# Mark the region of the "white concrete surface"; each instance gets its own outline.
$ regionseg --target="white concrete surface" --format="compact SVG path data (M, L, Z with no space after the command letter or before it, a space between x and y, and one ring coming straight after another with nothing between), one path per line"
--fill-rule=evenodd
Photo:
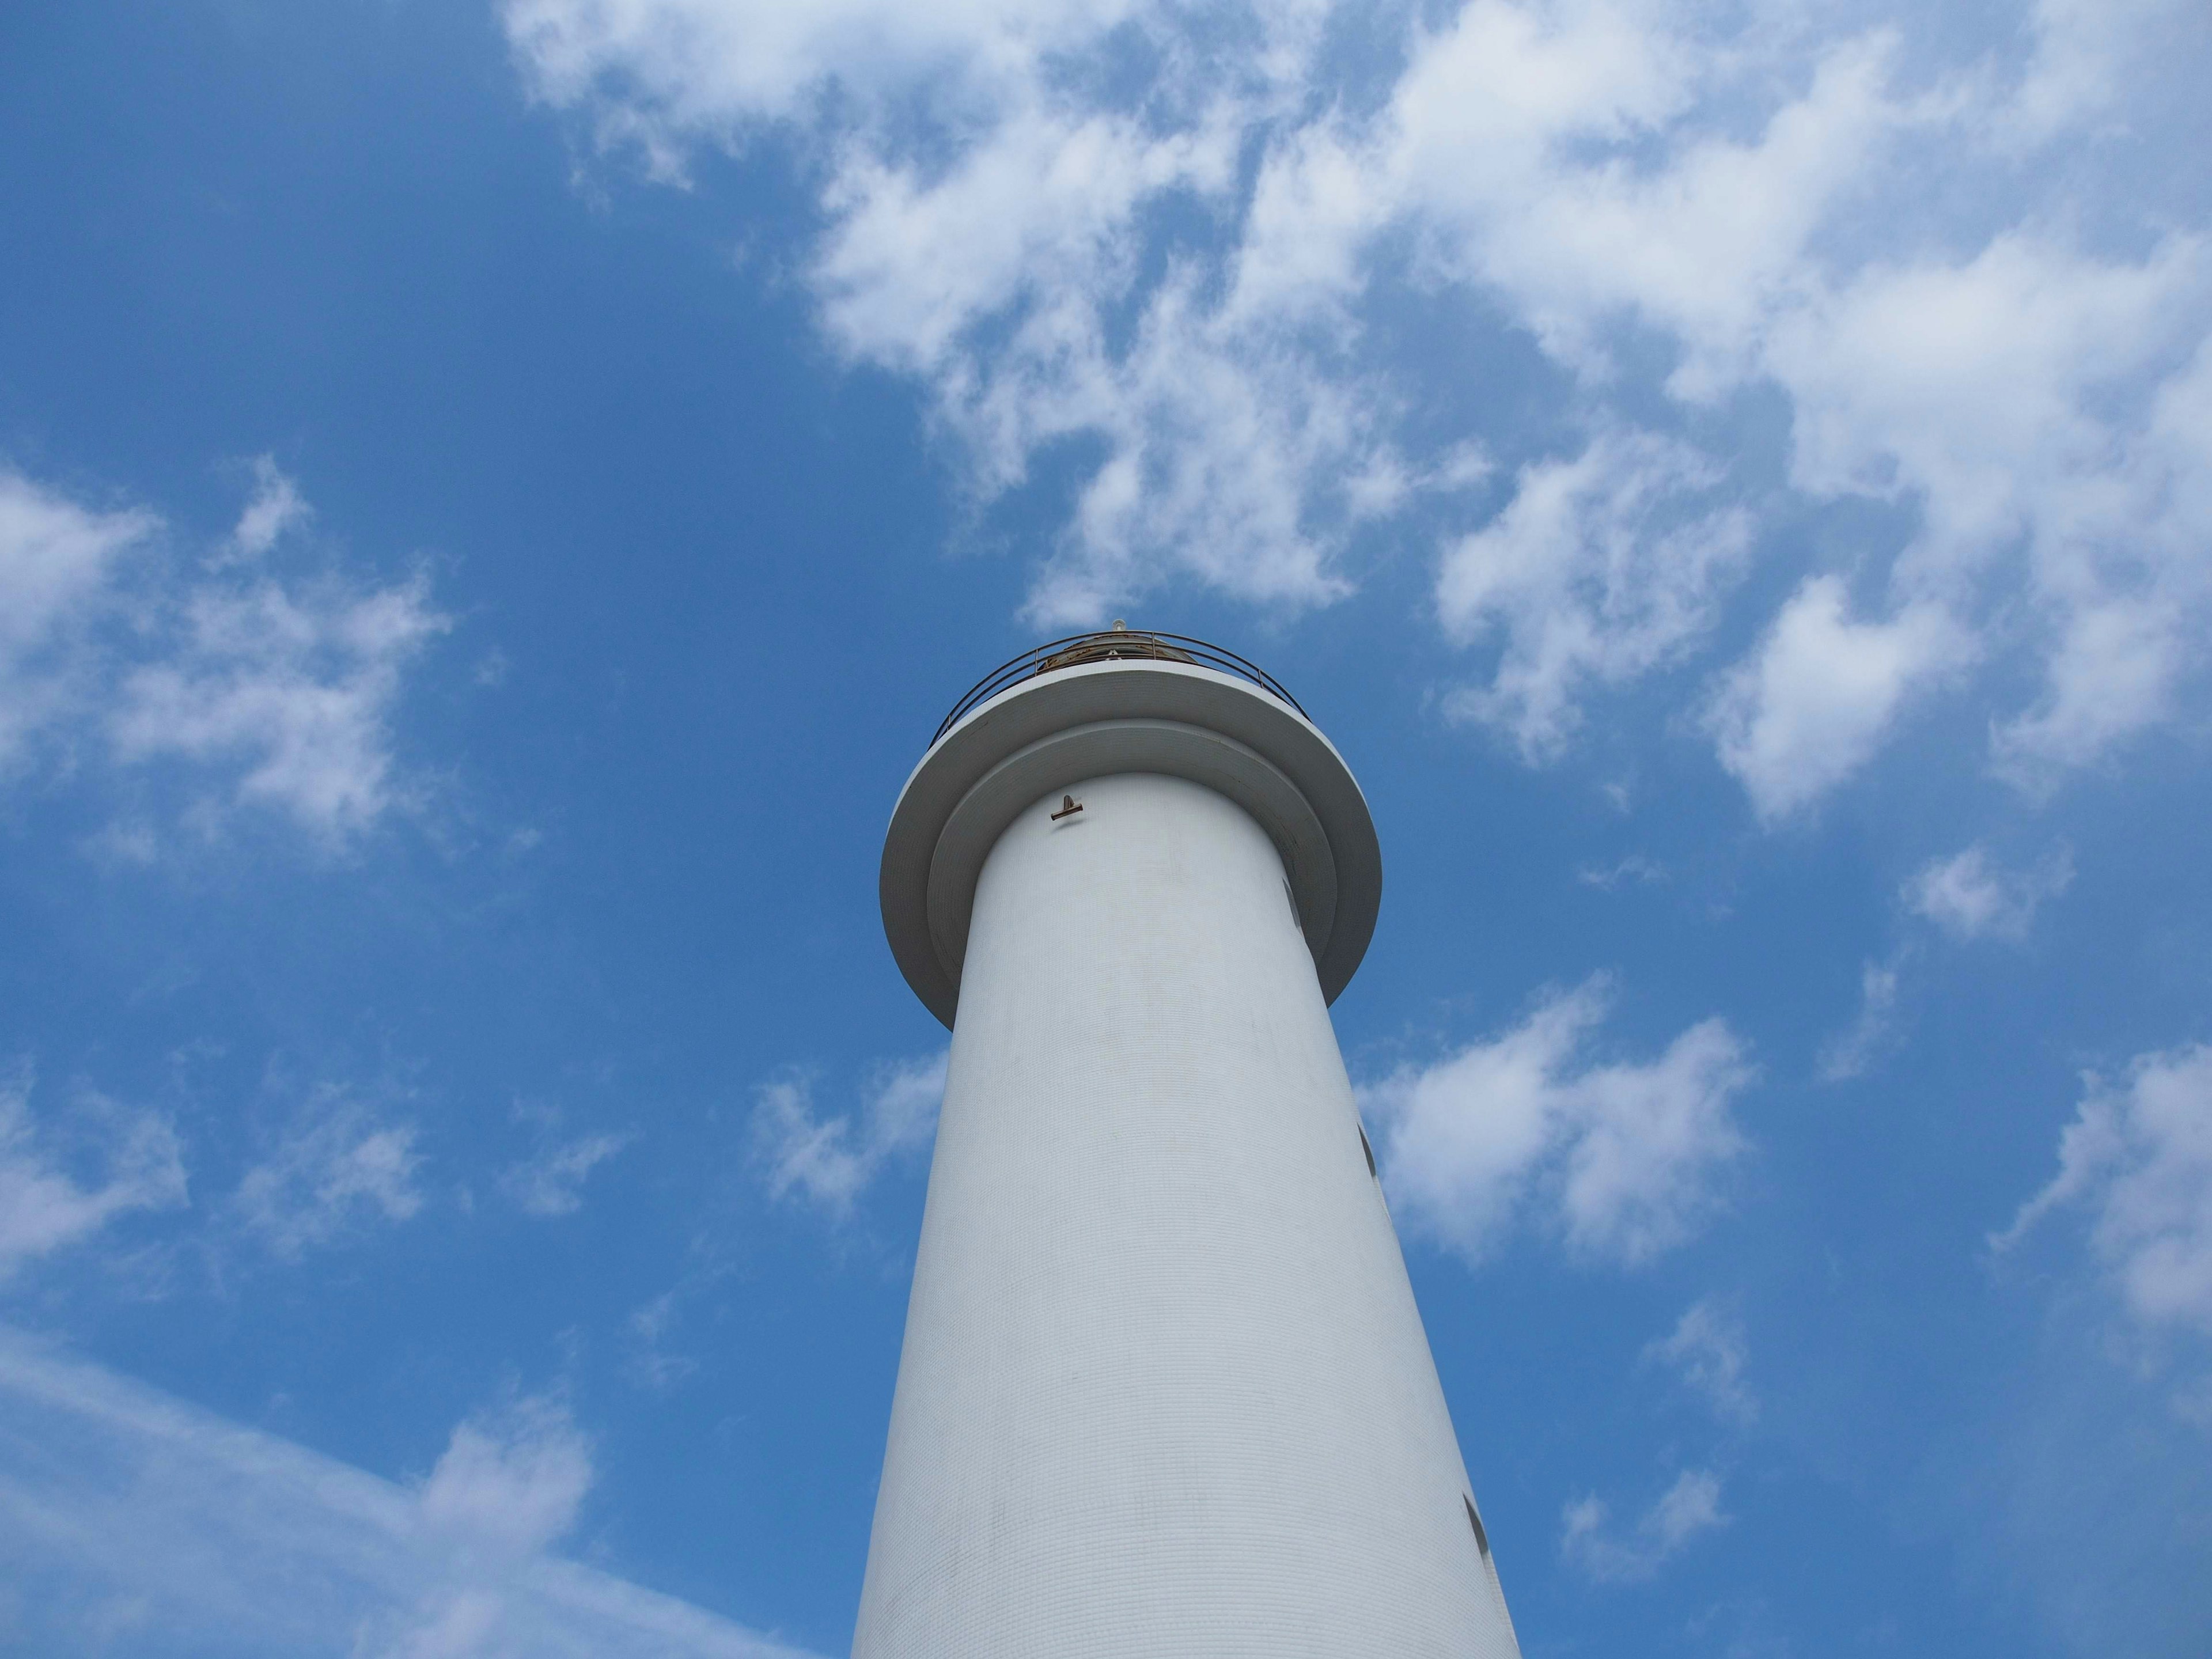
M1370 817L1351 772L1328 740L1295 709L1245 680L1196 665L1127 660L1077 666L1020 680L969 712L929 749L904 787L887 833L879 878L883 915L892 953L915 994L948 1027L953 1024L965 948L966 903L975 875L998 833L1026 801L1085 775L1145 769L1193 778L1224 793L1254 814L1285 853L1324 1000L1332 1001L1355 973L1371 937L1382 892L1382 861ZM1282 791L1266 786L1247 756L1285 784L1297 805L1285 816ZM939 878L948 858L963 870L950 885Z
M1370 1174L1316 964L1282 843L1243 803L1188 776L1115 769L1040 786L989 841L948 977L957 989L952 1050L854 1653L856 1659L1505 1659L1518 1653L1493 1568L1468 1522L1468 1483L1382 1197ZM930 813L941 835L970 789L1045 732L1015 729ZM1342 791L1311 816L1340 827ZM902 852L901 882L922 886L922 867ZM909 924L933 905L901 890ZM893 855L886 852L885 913L891 924ZM1084 810L1054 822L1064 793ZM1280 779L1291 769L1247 745ZM1274 787L1251 771L1255 799Z

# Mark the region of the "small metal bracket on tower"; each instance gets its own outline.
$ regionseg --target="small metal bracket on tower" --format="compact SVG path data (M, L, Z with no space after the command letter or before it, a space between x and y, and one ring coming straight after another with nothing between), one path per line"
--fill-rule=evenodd
M1049 815L1052 820L1056 821L1083 811L1082 804L1075 801L1072 795L1064 794L1062 809Z

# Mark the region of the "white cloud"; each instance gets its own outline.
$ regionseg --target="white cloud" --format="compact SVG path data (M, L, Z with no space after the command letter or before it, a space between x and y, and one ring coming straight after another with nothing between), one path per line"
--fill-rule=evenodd
M2182 1327L2212 1334L2212 1047L2197 1045L2138 1055L2118 1085L2087 1073L2077 1115L2060 1135L2057 1174L1991 1242L1999 1251L2013 1249L2034 1228L2063 1208L2080 1207L2090 1216L2089 1246L2132 1316L2146 1328Z
M418 579L395 586L362 591L336 581L283 586L273 581L195 592L184 603L175 650L164 660L137 666L125 677L106 726L118 756L128 763L174 756L236 774L235 799L279 807L311 831L338 842L366 828L395 803L388 720L406 665L447 623L428 606L426 584Z
M1840 1083L1863 1076L1891 1042L1895 1033L1901 975L1906 953L1901 951L1885 961L1868 960L1862 967L1860 1009L1851 1025L1825 1042L1816 1059L1817 1076L1825 1083Z
M1608 1528L1609 1506L1592 1495L1567 1504L1563 1512L1562 1555L1589 1577L1601 1582L1631 1582L1648 1579L1699 1534L1726 1525L1729 1518L1720 1510L1721 1482L1710 1470L1684 1470L1626 1537Z
M422 1518L430 1528L499 1559L512 1559L539 1551L569 1533L593 1476L589 1448L564 1407L545 1398L522 1398L490 1414L459 1425L419 1495Z
M1929 510L1921 557L1928 562L1982 556L2018 533L2064 534L2073 512L2094 508L2117 434L2096 417L2096 396L2169 359L2177 339L2187 339L2205 276L2203 250L2190 238L2167 237L2142 261L2101 259L2036 231L2000 234L1966 260L1871 264L1790 321L1772 346L1778 373L1792 391L1796 410L1795 471L1799 482L1817 493L1923 494Z
M2030 789L2045 788L2067 769L2084 765L2138 731L2176 715L2183 687L2203 668L2208 599L2212 581L2207 531L2212 525L2212 340L2206 341L2186 368L2160 384L2143 430L2129 435L2108 475L2068 502L2065 536L2047 538L2037 546L2037 603L2049 647L2044 691L2034 705L1999 726L1993 737L1999 768ZM2212 266L2201 246L2187 249L2192 276ZM2032 459L2021 464L2031 477L2044 463Z
M1803 810L1870 760L1911 694L1964 663L1972 648L1947 617L1932 605L1909 607L1887 622L1854 622L1845 615L1845 593L1840 580L1826 575L1809 579L1785 606L1757 652L1723 680L1706 714L1723 764L1742 782L1762 819L1773 823Z
M887 1164L928 1146L943 1095L949 1050L878 1067L869 1081L860 1112L823 1119L817 1115L810 1076L795 1073L763 1085L757 1090L751 1131L770 1194L779 1200L793 1199L838 1219L850 1215L855 1200Z
M599 1133L544 1146L533 1156L510 1167L501 1176L501 1188L526 1213L547 1217L570 1215L581 1207L581 1186L596 1166L620 1152L631 1138L626 1134Z
M424 1200L416 1179L422 1160L415 1149L415 1125L389 1120L347 1089L324 1084L308 1092L267 1157L246 1170L232 1200L240 1219L279 1255L289 1259L376 1224L404 1222L421 1211Z
M2070 852L2063 848L2026 871L2008 872L1995 866L1984 848L1976 844L1948 859L1933 860L1906 883L1904 896L1910 908L1952 937L1965 941L1988 936L2016 941L2026 938L2040 902L2065 890L2074 876Z
M756 5L695 0L508 0L501 12L510 40L537 94L557 106L587 106L607 122L601 132L611 145L638 145L672 176L680 168L682 154L702 138L743 137L747 128L769 120L811 115L815 95L836 83L863 100L942 81L947 102L973 100L986 113L993 100L1019 93L1052 55L1088 44L1144 9L1126 0L972 0L927 8L899 7L878 0L772 0Z
M678 1317L679 1295L683 1288L680 1285L665 1291L633 1311L627 1322L633 1349L626 1367L635 1381L656 1392L665 1391L697 1370L697 1361L670 1350L666 1341Z
M13 473L0 469L0 768L21 762L34 734L67 744L78 758L95 749L122 767L183 762L179 775L198 803L189 816L210 830L236 805L273 807L330 845L355 837L405 797L397 780L390 724L409 666L450 623L433 607L422 578L381 586L271 570L263 562L285 531L305 522L311 512L295 484L263 458L254 494L222 557L192 567L163 557L124 558L152 540L159 522L145 512L97 512ZM129 828L131 841L150 854L159 840L143 823Z
M1634 1265L1682 1242L1717 1203L1716 1177L1745 1147L1729 1105L1753 1077L1741 1043L1721 1019L1706 1020L1680 1033L1657 1058L1644 1063L1596 1064L1587 1051L1609 1000L1605 981L1595 978L1573 991L1546 998L1518 1027L1422 1067L1407 1066L1361 1091L1365 1109L1378 1127L1384 1184L1399 1214L1469 1261L1480 1261L1522 1215L1560 1236L1576 1255Z
M1589 865L1577 869L1577 878L1583 884L1608 892L1629 881L1646 885L1665 882L1669 877L1666 868L1642 854L1631 854L1611 866Z
M2058 636L2050 661L2046 691L2038 708L2002 725L1993 736L1999 768L2030 788L2042 788L2064 767L2086 764L2122 738L2170 716L2176 686L2193 663L2190 630L2194 604L2176 609L2154 590L2138 596L2094 596L2069 609L2057 622Z
M1491 525L1447 550L1436 581L1437 611L1447 635L1463 643L1502 633L1502 655L1488 685L1461 690L1447 704L1451 714L1498 727L1534 762L1559 754L1580 722L1578 696L1586 684L1613 684L1633 678L1679 653L1711 626L1717 594L1741 569L1750 547L1750 519L1741 507L1711 503L1719 476L1709 462L1682 445L1638 432L1601 434L1575 460L1539 463L1522 470L1512 501Z
M85 693L84 636L111 594L124 555L145 543L158 528L158 520L141 510L105 511L87 507L0 466L0 775L20 760L31 736L64 715Z
M592 1479L590 1446L559 1402L525 1398L461 1425L427 1480L410 1486L390 1482L257 1430L231 1423L0 1327L0 1553L9 1563L9 1635L31 1650L155 1656L182 1650L341 1659L506 1659L522 1655L601 1659L804 1659L804 1656L708 1612L550 1553L571 1531Z
M980 0L919 9L880 0L508 0L506 27L528 87L671 181L700 146L742 147L769 129L801 140L819 234L794 260L838 350L916 380L979 506L1034 481L1046 459L1073 480L1060 537L1033 576L1033 622L1090 621L1166 582L1206 585L1278 613L1334 602L1353 586L1362 529L1385 522L1441 550L1436 608L1447 638L1500 654L1447 708L1498 727L1536 761L1573 742L1589 691L1632 684L1711 648L1713 611L1753 557L1783 562L1790 599L1720 697L1711 733L1768 823L1789 817L1874 760L1913 695L1947 678L1987 697L1994 759L2035 787L2178 712L2208 632L2212 273L2195 203L2138 162L2156 136L2118 132L2202 75L2205 45L2186 5L2017 0L1975 35L1909 11L1870 31L1860 14L1775 13L1635 0L1485 0L1395 16L1400 57L1370 82L1346 70L1335 8L1129 0ZM1753 398L1787 427L1788 460L1717 467L1711 418ZM1850 531L1843 547L1752 532L1832 502L1890 505L1897 529ZM1487 527L1468 523L1462 456L1514 445L1519 492ZM1532 388L1571 405L1582 424L1535 447L1516 417ZM1505 383L1461 341L1538 344L1550 365ZM2041 677L2027 708L2002 702L2019 674L1974 676L1998 661ZM1846 617L1838 571L1865 597L1867 619Z
M536 95L587 112L605 143L641 149L651 171L673 178L694 144L741 143L767 120L814 125L832 106L822 203L828 224L810 271L828 335L850 357L922 377L976 497L986 501L1024 482L1041 453L1076 439L1099 446L1057 556L1040 574L1029 608L1039 623L1097 618L1110 605L1179 573L1269 605L1302 608L1347 591L1333 562L1343 532L1396 493L1395 469L1365 394L1302 371L1308 348L1272 313L1246 314L1213 301L1213 274L1176 260L1157 281L1139 255L1145 222L1169 202L1233 214L1239 147L1250 125L1297 95L1326 9L1318 3L1238 10L1231 33L1215 40L1155 4L997 0L916 11L879 3L763 7L702 0L614 5L594 0L523 0L507 8L508 33ZM1157 48L1158 79L1138 105L1095 101L1085 92L1104 36L1121 29Z
M825 327L850 357L922 374L934 384L939 421L966 459L968 488L985 501L1024 483L1042 453L1077 440L1097 444L1102 456L1078 492L1057 553L1037 574L1028 610L1040 625L1090 622L1170 576L1191 577L1265 606L1306 608L1350 591L1333 557L1344 529L1388 508L1404 488L1394 455L1376 432L1380 411L1364 389L1311 374L1273 317L1252 318L1210 304L1200 273L1179 264L1146 297L1124 344L1114 346L1111 313L1134 293L1132 228L1146 200L1187 192L1210 198L1235 179L1234 122L1211 118L1186 134L1156 141L1134 120L1047 115L1024 109L947 173L919 164L854 163L831 200L841 216L817 272ZM984 351L975 336L985 326L998 343Z
M1518 4L1474 0L1446 30L1420 38L1377 128L1376 163L1399 210L1437 228L1436 258L1473 286L1501 293L1556 358L1584 378L1609 380L1619 368L1609 343L1624 318L1665 330L1685 349L1668 382L1675 394L1702 403L1753 368L1759 343L1811 274L1810 246L1832 211L1850 208L1893 132L1914 118L1887 90L1891 42L1853 34L1780 44L1758 36L1717 37L1697 7L1602 3ZM1787 78L1755 91L1741 78L1764 69Z
M362 1621L353 1649L370 1659L458 1659L514 1651L511 1607L530 1594L516 1579L571 1530L592 1480L591 1449L564 1407L546 1398L523 1398L459 1425L428 1478L415 1494L415 1522L422 1540L438 1551L443 1571L408 1605Z
M2192 17L2187 0L2036 0L2031 13L2035 49L2021 83L2016 117L2023 141L2061 131L2069 121L2086 114L2093 116L2124 100L2130 71L2140 72L2154 53L2188 50Z
M1748 1348L1741 1319L1705 1297L1686 1310L1670 1334L1649 1345L1642 1356L1647 1363L1662 1363L1677 1374L1686 1386L1704 1398L1718 1417L1736 1423L1748 1422L1757 1415L1757 1401L1745 1379Z
M284 534L306 524L313 517L313 509L293 480L277 467L272 457L265 454L253 460L254 489L231 536L231 550L237 556L256 560L266 555Z
M31 1112L32 1080L27 1066L0 1078L0 1283L26 1264L89 1237L118 1217L132 1211L176 1207L186 1202L186 1180L179 1139L170 1121L155 1113L125 1109L89 1091L81 1091L64 1120L41 1125ZM100 1173L89 1180L80 1179L71 1164L96 1167Z
M2033 783L2090 761L2130 734L2170 715L2176 687L2203 655L2190 641L2209 595L2203 502L2191 502L2186 478L2201 465L2206 439L2191 403L2190 348L2204 337L2212 273L2201 238L2169 234L2140 259L2097 258L2035 229L2001 234L1966 260L1871 267L1778 336L1773 359L1796 404L1796 481L1813 494L1911 496L1922 505L1922 529L1893 578L1906 611L1955 613L1992 589L2024 607L2043 663L2044 690L2030 709L1996 716L1992 757L2021 781ZM2002 607L1980 629L1985 641L2002 638Z

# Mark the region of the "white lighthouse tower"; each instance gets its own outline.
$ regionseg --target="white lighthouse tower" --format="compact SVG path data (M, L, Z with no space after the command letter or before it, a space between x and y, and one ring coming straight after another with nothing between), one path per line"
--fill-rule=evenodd
M1210 646L1115 628L1018 658L962 700L908 781L890 823L881 868L881 903L892 951L915 991L954 1036L854 1650L854 1659L1512 1659L1519 1650L1327 1010L1362 960L1380 904L1381 855L1366 804L1342 757L1271 678Z

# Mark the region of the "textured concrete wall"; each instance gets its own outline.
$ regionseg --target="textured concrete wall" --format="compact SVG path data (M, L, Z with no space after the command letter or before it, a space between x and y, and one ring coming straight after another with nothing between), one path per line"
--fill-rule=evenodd
M1495 1575L1468 1523L1467 1479L1383 1200L1362 1152L1350 1088L1274 845L1243 810L1197 782L1146 773L1097 778L1072 788L1085 811L1053 823L1058 793L1020 815L991 851L979 883L854 1652L855 1659L1214 1659L1218 1656L1504 1659L1517 1652Z

